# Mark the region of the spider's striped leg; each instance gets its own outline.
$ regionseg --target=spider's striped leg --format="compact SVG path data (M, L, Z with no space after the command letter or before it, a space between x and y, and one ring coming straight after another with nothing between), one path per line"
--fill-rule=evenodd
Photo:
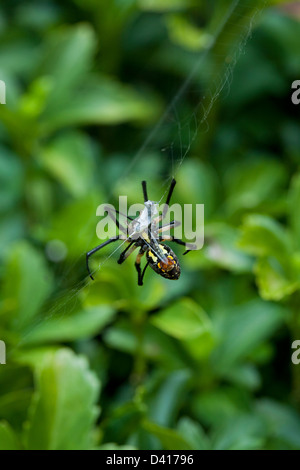
M143 285L143 280L145 273L146 270L149 264L149 261L148 261L145 266L142 273L141 280L142 284L140 285Z
M129 244L126 248L120 255L119 259L118 260L118 264L122 264L130 255L130 254L138 247L134 245L135 242L133 241L129 243Z
M155 233L154 236L151 232L152 237L150 238L154 238L159 236L163 237L165 235L160 235L163 233L161 232L166 232L173 228L177 227L177 226L181 225L181 222L172 220L174 221L169 222L171 223L169 223L157 228ZM160 241L160 238L159 239Z
M162 226L158 228L158 233L161 233L168 230L172 228L174 228L182 224L180 223L182 222L176 221L172 220L174 221L172 221L168 224Z
M115 209L115 211L116 213L125 217L129 220L132 221L134 220L134 218L127 215L122 212L119 211Z
M185 246L185 248L191 248L189 249L188 249L182 254L185 255L196 248L196 246L197 245L186 242L168 235L165 235L161 237L160 236L159 241L163 242L164 241L171 241L183 246Z
M138 277L138 285L141 286L143 285L143 278L145 271L145 270L148 264L148 262L146 266L143 272L141 270L141 265L140 267L142 256L143 258L144 253L145 252L140 250L136 258L135 265L136 271L137 269Z
M98 246L93 249L86 254L86 265L88 273L92 280L94 280L94 279L89 268L89 259L91 255L92 255L105 246L111 243L120 239L120 236L116 236L116 237L111 238L105 242Z
M119 222L109 206L105 206L105 210L109 213L108 214L114 222L119 230L123 232L123 233L127 235L127 227L125 227ZM124 214L120 214L120 212L116 210L115 209L115 213L117 213L121 215L125 215ZM127 215L126 217L128 218Z

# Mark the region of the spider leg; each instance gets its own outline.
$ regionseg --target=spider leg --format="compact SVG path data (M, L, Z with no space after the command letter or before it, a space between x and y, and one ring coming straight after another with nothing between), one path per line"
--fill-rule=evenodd
M142 181L142 186L144 198L144 202L148 201L148 197L147 190L146 181Z
M149 264L149 261L148 261L145 266L142 273L141 278L141 285L143 285L143 279L147 268Z
M166 235L159 238L159 241L163 242L164 241L171 241L191 249L188 249L182 254L185 255L191 251L192 250L196 248L196 246L197 245L186 242L185 242L172 236L171 236Z
M182 224L180 223L182 222L176 221L171 221L170 223L162 226L158 228L158 233L162 233L163 231L167 231L169 229L174 228Z
M133 241L129 243L129 244L126 248L120 255L119 259L118 260L118 264L122 264L130 255L137 247L138 246L132 246L135 242Z
M144 270L142 274L140 263L141 265L141 261L143 254L144 256L144 252L140 250L136 258L135 267L137 271L138 275L138 285L141 286L143 285L143 277L145 269Z
M125 227L119 222L109 206L105 206L105 210L108 212L108 216L109 215L116 225L118 229L127 235L127 228ZM118 213L119 215L119 211L115 210L115 213ZM121 215L123 215L122 213Z
M170 189L169 187L169 191L166 201L166 203L168 206L173 193L175 185L176 185L176 180L173 178L171 182Z
M133 221L134 219L134 218L127 215L122 212L119 212L121 211L115 209L115 211L116 213L125 217L129 220Z
M169 203L174 190L174 188L176 184L176 180L173 178L171 182L171 183L167 197L162 213L155 219L154 218L154 223L158 223L162 221L166 215L169 207ZM172 222L171 223L172 225Z
M162 219L164 218L168 210L169 203L173 193L175 185L176 185L176 180L173 178L171 182L171 183L167 197L166 202L164 206L163 212L162 215Z
M116 236L116 237L111 238L105 242L98 246L93 249L86 254L86 265L88 273L92 280L94 280L94 279L89 268L89 260L90 256L105 246L111 243L120 239L120 236Z

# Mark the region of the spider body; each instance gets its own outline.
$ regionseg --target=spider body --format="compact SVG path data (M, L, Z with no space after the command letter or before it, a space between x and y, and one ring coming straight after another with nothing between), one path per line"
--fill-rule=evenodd
M126 260L135 249L140 248L136 258L135 265L138 275L138 285L143 285L143 279L148 265L158 274L165 278L172 280L177 280L180 276L181 271L178 259L172 249L167 245L163 244L164 241L171 241L190 248L186 250L184 254L188 253L194 246L172 236L164 235L163 232L178 225L180 223L174 220L167 225L160 225L167 212L169 204L176 182L173 178L169 191L165 205L162 214L158 216L158 204L148 199L146 184L145 180L142 183L144 198L144 208L135 220L127 216L128 222L126 227L122 226L116 218L117 210L114 214L108 206L107 210L109 215L115 222L121 233L117 236L110 239L88 252L86 258L87 270L92 280L93 278L89 268L89 257L105 246L117 240L124 240L129 244L126 248L120 255L117 263L121 264ZM141 270L141 260L145 253L147 262L143 270Z
M160 249L166 258L166 263L157 257L150 248L146 252L146 258L149 265L155 272L165 278L174 280L179 279L181 271L180 266L178 259L175 254L169 246L161 244L159 244Z

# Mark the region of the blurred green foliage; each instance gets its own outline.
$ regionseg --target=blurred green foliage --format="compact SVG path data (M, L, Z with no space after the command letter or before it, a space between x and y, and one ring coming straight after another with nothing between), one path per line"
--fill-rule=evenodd
M298 109L290 103L291 83L300 76L299 51L300 24L298 17L289 16L277 6L287 2L250 0L244 2L177 0L69 0L13 1L0 6L0 77L7 85L7 105L0 105L0 232L1 284L0 337L7 345L7 364L0 366L0 449L300 449L300 366L291 364L291 342L300 338L300 227L298 209L300 198L300 142ZM118 253L109 247L92 260L96 282L90 282L85 269L85 252L98 244L96 233L96 208L102 202L116 202L119 195L128 195L129 204L141 202L140 180L147 179L152 199L160 200L174 174L177 181L174 203L205 203L205 248L182 259L182 277L174 283L147 271L144 287L139 287L132 257L120 267L116 262ZM175 94L185 84L184 93ZM246 34L253 25L252 37Z

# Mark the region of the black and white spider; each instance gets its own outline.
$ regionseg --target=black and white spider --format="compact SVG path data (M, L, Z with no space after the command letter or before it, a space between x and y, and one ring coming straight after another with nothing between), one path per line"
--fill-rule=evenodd
M163 234L163 232L180 225L180 222L173 221L166 225L160 225L160 223L166 215L171 197L176 183L174 178L171 183L165 205L161 215L157 215L157 208L158 204L148 199L146 182L142 180L142 184L144 199L144 208L136 219L126 216L128 221L127 227L122 226L113 213L110 208L105 208L116 224L121 234L108 240L90 251L86 255L86 263L88 272L92 280L94 279L89 268L89 257L105 246L118 240L124 240L129 244L126 248L120 255L117 263L122 264L136 248L140 248L136 258L135 265L138 275L138 285L142 286L145 273L148 266L161 276L168 279L177 280L181 273L179 261L175 254L169 246L163 244L164 241L171 241L190 248L184 252L184 256L195 246L185 242L172 236ZM147 262L143 270L141 270L141 259L145 253ZM153 214L158 216L153 219Z

